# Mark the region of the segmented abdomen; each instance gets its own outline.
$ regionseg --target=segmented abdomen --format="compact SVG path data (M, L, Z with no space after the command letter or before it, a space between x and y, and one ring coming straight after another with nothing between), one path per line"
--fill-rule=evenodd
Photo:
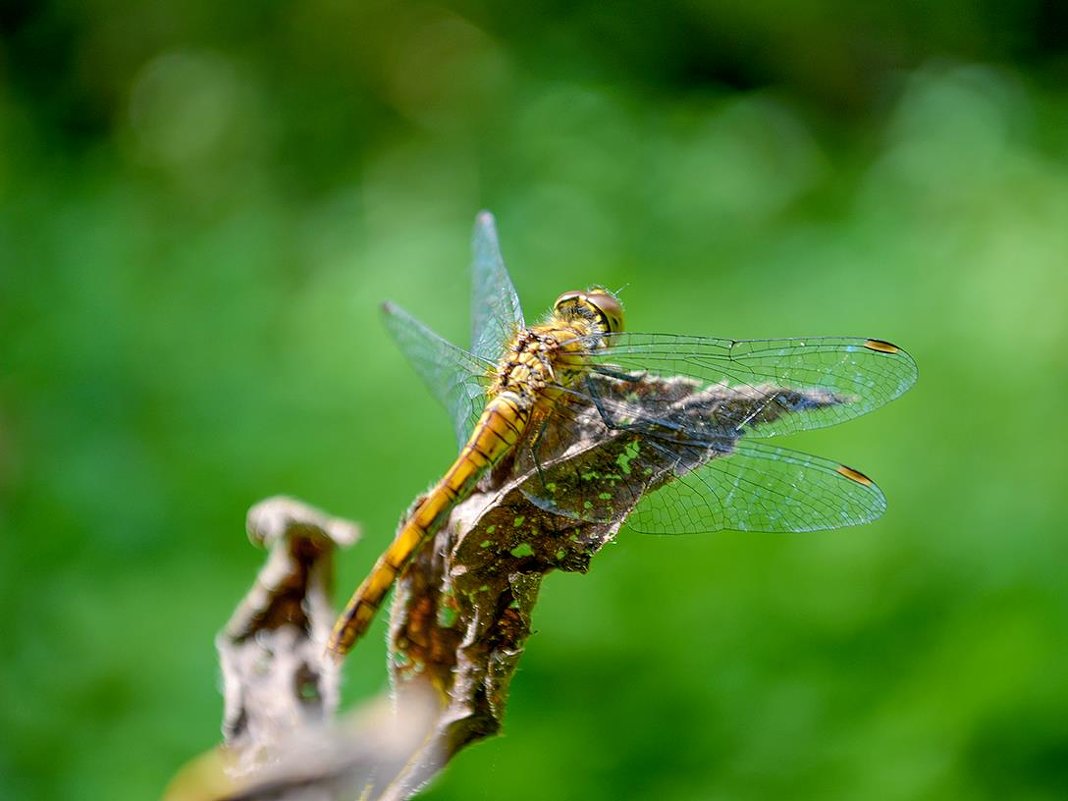
M393 584L425 542L434 536L446 522L453 508L471 493L480 478L512 449L523 433L530 418L531 410L515 393L505 392L490 399L471 436L450 468L419 504L385 552L380 556L369 575L356 590L334 628L328 646L329 650L339 657L348 652L369 627L375 613Z

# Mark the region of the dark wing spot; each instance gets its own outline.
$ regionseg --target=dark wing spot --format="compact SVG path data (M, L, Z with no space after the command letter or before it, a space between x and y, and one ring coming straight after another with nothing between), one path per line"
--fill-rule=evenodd
M868 339L864 344L865 347L873 351L891 354L895 354L899 352L900 349L895 345L889 342L877 339Z
M862 473L854 469L844 465L840 465L836 468L838 473L848 479L866 486L873 486L872 480Z

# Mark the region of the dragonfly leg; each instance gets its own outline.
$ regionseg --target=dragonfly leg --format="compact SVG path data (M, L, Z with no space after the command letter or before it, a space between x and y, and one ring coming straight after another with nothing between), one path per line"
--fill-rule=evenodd
M626 382L635 383L642 381L648 376L648 371L643 371L636 373L627 373L603 366L597 366L595 369L596 372L607 377Z
M647 439L658 439L670 442L688 441L685 423L672 421L664 418L653 420L636 418L628 422L621 421L609 411L609 406L601 396L595 383L587 376L586 382L587 396L592 402L606 428L616 432L637 432Z
M606 404L599 393L595 383L587 376L586 381L587 395L592 402L606 428L612 431L627 431L648 429L648 425L637 422L622 422L613 418ZM620 378L620 380L633 380L629 378ZM598 370L599 373L606 374L603 370Z
M529 448L531 459L535 467L540 483L544 487L546 483L545 475L542 466L541 462L537 454L538 449L537 447L547 429L548 419L541 421L538 432L532 439L528 446Z

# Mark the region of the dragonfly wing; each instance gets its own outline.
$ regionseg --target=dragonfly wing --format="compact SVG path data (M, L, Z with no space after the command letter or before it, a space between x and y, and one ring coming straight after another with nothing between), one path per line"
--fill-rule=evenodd
M737 420L763 420L770 426L792 414L807 414L837 406L822 390L786 392L777 387L741 387L719 384L709 386L689 377L616 379L592 373L582 386L564 390L562 400L534 422L516 457L516 472L527 477L522 490L538 506L579 520L617 521L629 514L632 527L642 531L672 533L713 531L725 528L762 531L803 531L859 524L880 516L886 504L876 486L860 473L833 462L747 440ZM649 409L657 409L658 417L649 417Z
M481 212L477 218L473 238L474 259L472 269L473 277L472 311L473 330L472 339L472 353L495 364L500 359L506 343L521 329L525 327L519 299L501 256L494 217L490 212Z
M703 461L691 469L691 464L701 456L691 445L675 452L681 475L668 472L661 475L662 487L642 497L627 522L633 530L648 533L699 533L725 529L767 532L803 532L859 525L880 517L887 507L883 494L871 480L857 471L826 459L762 443L742 440L731 445L723 443L722 452L707 450ZM651 440L651 447L665 447Z
M436 399L444 405L453 423L454 431L460 445L466 442L485 404L485 387L488 375L494 365L448 342L400 307L389 302L382 305L385 326Z
M833 425L872 411L899 396L917 380L916 364L905 351L889 343L873 339L832 337L744 341L671 335L619 334L608 338L608 348L588 355L593 369L612 376L637 379L684 376L706 387L722 385L763 398L743 415L728 421L736 432L759 438ZM652 420L662 416L664 409L651 399L639 412Z

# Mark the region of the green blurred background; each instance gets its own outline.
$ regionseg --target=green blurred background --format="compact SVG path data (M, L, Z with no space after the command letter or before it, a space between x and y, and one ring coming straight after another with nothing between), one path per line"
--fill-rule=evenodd
M467 342L469 235L478 208L496 211L505 255L530 318L562 291L595 282L624 289L631 329L745 337L847 333L891 339L910 349L921 367L917 388L875 416L789 442L874 474L891 500L886 518L860 529L801 536L621 537L585 575L548 578L502 737L465 751L424 796L428 799L953 799L1048 799L1068 797L1068 627L1064 412L1068 395L1068 13L1053 1L905 3L863 9L843 0L735 4L710 0L522 5L479 2L50 2L5 3L0 51L0 742L0 798L154 798L182 761L217 742L221 705L212 640L261 563L242 532L248 505L284 492L366 524L366 540L340 560L340 593L358 583L411 499L441 472L455 452L449 424L379 326L377 303L394 298L454 341ZM347 666L348 704L385 686L383 621Z

